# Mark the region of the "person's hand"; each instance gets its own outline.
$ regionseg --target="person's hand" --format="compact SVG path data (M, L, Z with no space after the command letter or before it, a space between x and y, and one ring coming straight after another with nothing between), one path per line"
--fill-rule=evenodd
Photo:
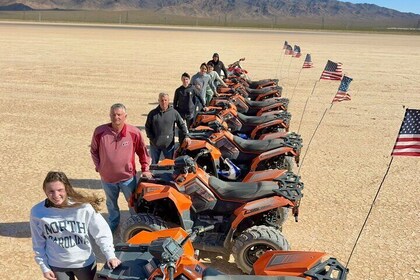
M209 108L207 107L203 107L203 109L202 109L204 112L209 111Z
M114 269L120 265L121 263L121 261L117 258L112 258L107 261L107 265L112 269Z
M146 172L142 172L141 176L143 177L147 177L145 178L149 179L153 178L153 174L149 171L144 171Z
M185 141L187 148L191 143L191 138L187 137L184 139L184 143Z
M50 280L55 280L57 279L53 271L49 270L51 271L45 272L43 274L44 278Z

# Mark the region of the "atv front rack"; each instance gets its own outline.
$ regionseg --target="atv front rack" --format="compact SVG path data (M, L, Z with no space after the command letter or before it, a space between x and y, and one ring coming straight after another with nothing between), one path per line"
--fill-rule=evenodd
M313 278L310 279L317 280L346 280L348 272L348 269L341 264L341 263L336 260L336 258L329 258L329 259L323 262L318 264L310 269L304 273L305 276L309 276Z

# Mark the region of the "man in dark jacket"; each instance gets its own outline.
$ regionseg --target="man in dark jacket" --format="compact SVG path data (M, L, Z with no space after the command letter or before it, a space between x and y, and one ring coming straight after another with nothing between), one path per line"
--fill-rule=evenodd
M190 77L188 73L182 73L181 79L182 85L178 88L175 91L173 104L174 108L178 111L181 116L186 122L188 129L194 120L196 114L197 108L202 108L206 110L204 101L196 87L192 86L190 83Z
M219 56L218 53L214 53L213 55L213 59L208 62L209 63L211 62L214 66L214 71L216 71L221 77L222 75L222 70L224 77L222 78L227 78L228 76L228 74L223 62L219 60Z
M171 106L169 106L169 97L167 93L159 93L159 106L149 112L145 126L147 136L150 141L150 154L152 159L152 163L155 164L159 161L159 159L162 152L165 158L173 158L175 143L174 139L175 137L175 124L177 125L180 131L180 138L187 142L188 146L191 142L191 140L188 136L188 128L178 112Z

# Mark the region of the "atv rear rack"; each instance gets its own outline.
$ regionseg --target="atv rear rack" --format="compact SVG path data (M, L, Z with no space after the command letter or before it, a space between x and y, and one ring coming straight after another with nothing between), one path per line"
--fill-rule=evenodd
M287 172L281 176L274 179L273 180L278 183L278 184L280 188L278 189L273 190L276 194L280 195L289 200L295 202L299 200L303 197L302 190L304 187L304 183L300 181L300 176L294 174L294 173L291 172Z

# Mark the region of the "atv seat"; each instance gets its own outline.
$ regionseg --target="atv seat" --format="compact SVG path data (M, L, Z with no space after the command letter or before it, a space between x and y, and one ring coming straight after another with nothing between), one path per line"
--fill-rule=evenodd
M278 148L283 147L292 147L292 145L283 139L260 140L250 140L242 139L241 137L237 136L233 136L233 141L245 152L264 152Z
M265 123L271 121L279 119L282 119L283 116L279 114L275 114L262 116L247 116L239 112L238 113L238 117L241 121L242 123L247 124L254 124L256 125ZM285 120L289 121L287 120L291 117L287 118Z
M240 200L246 202L269 196L275 196L274 190L279 189L279 185L275 182L271 181L266 181L245 183L239 182L229 182L223 181L217 178L218 177L211 176L209 180L209 185L216 193L223 200L231 200L235 201Z
M253 95L264 94L270 92L275 92L275 91L279 92L281 91L281 87L275 86L271 86L273 87L267 87L259 89L254 89L247 87L245 88L248 93Z
M268 99L261 101L253 101L245 99L248 106L256 108L262 108L275 104L283 104L286 108L289 102L287 98L274 98L272 99Z

